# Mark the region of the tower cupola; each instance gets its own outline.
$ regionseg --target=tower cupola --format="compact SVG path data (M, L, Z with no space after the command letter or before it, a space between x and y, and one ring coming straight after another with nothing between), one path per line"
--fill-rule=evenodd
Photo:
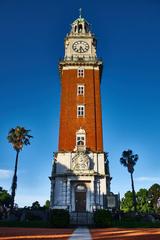
M94 34L93 35L90 29L90 24L89 24L84 17L83 19L81 15L81 11L80 9L80 14L78 18L76 20L75 19L71 25L71 29L69 33L67 35L65 39L65 53L64 60L67 61L73 61L71 60L77 61L81 60L86 61L90 60L93 61L97 60L96 49L96 40Z
M89 27L90 26L88 22L83 18L80 17L74 21L71 26L72 26L71 29L71 34L78 36L81 35L88 34L90 32Z
M82 18L81 13L81 11L83 10L79 9L80 13L79 18L76 19L71 25L71 30L70 34L76 35L77 36L86 34L90 33L89 27L90 27L89 23L84 19L86 18Z

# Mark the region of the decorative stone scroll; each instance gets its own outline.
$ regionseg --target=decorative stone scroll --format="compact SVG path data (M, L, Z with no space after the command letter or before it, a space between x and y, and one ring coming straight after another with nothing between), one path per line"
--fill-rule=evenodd
M90 170L90 159L88 155L83 152L78 152L72 159L71 165L71 169L74 171L83 172L89 170Z

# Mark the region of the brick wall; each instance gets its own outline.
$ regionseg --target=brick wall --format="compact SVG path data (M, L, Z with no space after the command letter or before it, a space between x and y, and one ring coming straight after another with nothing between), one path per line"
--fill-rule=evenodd
M61 87L61 107L60 118L59 141L59 151L73 151L76 145L76 132L80 127L86 130L86 147L93 151L103 151L102 132L102 123L101 108L100 85L100 74L99 70L93 69L85 69L85 77L77 78L77 69L71 69L63 70L62 68ZM77 117L77 104L85 104L85 117ZM77 84L85 84L85 96L77 96Z

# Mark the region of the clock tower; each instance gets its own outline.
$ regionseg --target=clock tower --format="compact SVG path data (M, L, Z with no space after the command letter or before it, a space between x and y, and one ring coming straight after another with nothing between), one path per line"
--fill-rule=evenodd
M61 83L61 102L60 117L59 140L58 150L54 155L54 160L52 168L52 173L50 178L51 182L51 208L59 208L68 209L71 215L75 213L93 212L97 208L107 208L107 198L110 194L110 182L109 165L107 155L103 149L101 102L100 87L103 62L97 57L96 50L96 39L90 28L89 23L81 15L72 23L70 32L66 37L64 42L65 48L64 58L59 63L59 67Z

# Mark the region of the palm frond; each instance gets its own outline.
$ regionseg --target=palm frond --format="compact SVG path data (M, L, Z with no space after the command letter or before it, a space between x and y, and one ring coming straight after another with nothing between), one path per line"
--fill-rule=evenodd
M120 159L120 163L125 167L127 167L129 172L132 173L134 172L134 167L138 159L138 155L136 154L134 155L132 150L128 149L128 150L123 151L122 156Z
M30 130L28 130L23 127L17 126L16 128L12 128L9 132L8 136L7 137L8 141L13 145L13 147L16 151L18 150L22 150L23 146L25 145L29 145L30 143L30 138L34 137L30 135L29 134Z

